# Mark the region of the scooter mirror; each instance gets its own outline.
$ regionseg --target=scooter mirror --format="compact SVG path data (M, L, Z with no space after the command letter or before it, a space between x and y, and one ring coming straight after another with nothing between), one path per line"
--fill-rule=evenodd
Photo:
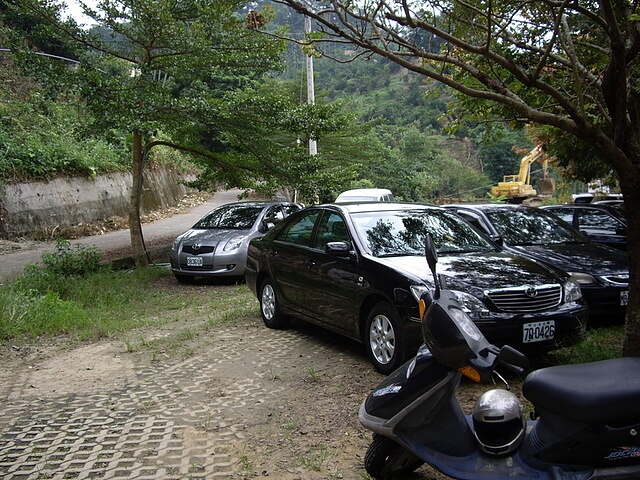
M428 265L435 278L435 271L436 265L438 258L436 246L430 233L427 233L425 239L425 253Z

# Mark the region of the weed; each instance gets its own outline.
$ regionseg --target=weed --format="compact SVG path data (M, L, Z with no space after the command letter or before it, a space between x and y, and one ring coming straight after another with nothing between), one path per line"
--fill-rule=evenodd
M307 376L306 380L310 382L317 383L321 382L322 376L321 374L317 372L311 367L307 369Z
M240 460L241 468L239 474L240 477L246 478L254 475L254 468L253 464L245 452L240 452Z
M323 444L318 444L316 448L310 451L303 455L300 459L302 466L310 470L316 471L320 471L322 466L324 462L327 458L329 454L327 446Z

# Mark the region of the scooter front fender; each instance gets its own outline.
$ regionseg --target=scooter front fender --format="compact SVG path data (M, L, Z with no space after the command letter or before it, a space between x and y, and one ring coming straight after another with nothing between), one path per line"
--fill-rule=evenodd
M449 403L460 380L461 375L438 363L429 351L427 347L423 345L413 359L403 365L384 380L363 402L360 409L359 420L366 428L383 435L393 437L393 430L397 425L402 424L411 419L412 428L424 423L429 423L437 414L442 405Z

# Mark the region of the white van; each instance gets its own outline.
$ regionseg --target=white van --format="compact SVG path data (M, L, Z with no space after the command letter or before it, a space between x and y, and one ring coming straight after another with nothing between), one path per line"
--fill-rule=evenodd
M369 188L371 189L357 189L344 191L336 198L335 203L357 202L366 201L375 201L392 202L394 201L394 197L391 191L387 189Z

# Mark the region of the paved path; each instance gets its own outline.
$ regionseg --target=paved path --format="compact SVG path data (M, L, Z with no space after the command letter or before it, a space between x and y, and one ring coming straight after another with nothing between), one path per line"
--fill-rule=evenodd
M229 190L216 193L209 202L195 207L183 214L179 214L143 225L143 234L145 242L150 245L154 239L176 236L190 228L199 218L216 206L237 200L241 190ZM34 263L40 260L42 253L55 251L55 242L43 243L36 247L24 250L19 250L14 253L0 255L0 282L4 279L10 278L20 274L27 263ZM75 239L71 242L89 246L93 245L102 251L115 250L119 251L129 249L131 244L129 229L104 233L106 234Z
M370 437L357 422L357 409L367 390L378 381L365 357L346 342L337 345L297 330L274 331L257 326L217 330L204 349L192 358L173 364L160 361L120 368L131 372L116 385L98 380L100 365L89 363L84 353L74 372L67 368L67 374L93 375L96 381L91 388L66 391L52 381L48 389L44 388L38 371L16 373L2 389L0 416L0 478L8 480L75 479L236 479L266 476L275 480L364 479L362 458ZM122 347L106 342L102 353L91 345L93 357L105 361L128 358ZM326 452L321 465L311 468L303 460L311 454L299 444L311 440L312 451ZM313 371L318 380L311 383L299 381ZM43 373L53 377L58 369L49 365ZM296 416L293 403L304 406L304 413ZM67 365L75 360L72 353L65 358Z

